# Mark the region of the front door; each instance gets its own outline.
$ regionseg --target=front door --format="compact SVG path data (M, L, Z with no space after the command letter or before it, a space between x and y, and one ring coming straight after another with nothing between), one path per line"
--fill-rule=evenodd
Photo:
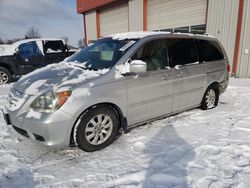
M128 104L129 124L133 124L168 114L172 112L172 106L173 84L173 70L169 69L168 65L168 61L166 45L166 41L164 39L151 41L142 46L133 56L131 59L134 60L141 60L147 63L147 72L139 74L136 76L132 76L128 81Z
M174 92L173 107L173 111L176 112L184 110L188 108L196 106L200 104L202 99L206 79L205 72L206 67L204 63L200 63L199 60L195 40L191 38L173 38L167 40L168 50L170 62L171 67L174 69Z
M44 55L43 54L38 46L36 41L31 41L33 42L24 43L19 45L17 54L16 59L17 67L19 75L20 74L26 74L34 70L43 66L44 59Z

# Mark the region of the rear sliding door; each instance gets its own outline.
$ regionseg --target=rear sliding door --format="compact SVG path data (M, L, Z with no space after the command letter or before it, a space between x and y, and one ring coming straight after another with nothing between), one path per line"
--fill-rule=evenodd
M204 63L199 63L198 52L196 45L195 40L191 38L174 38L172 39L168 39L167 41L169 57L170 65L174 70L174 88L173 107L173 111L176 112L184 110L188 108L196 106L200 104L202 99L203 94L203 90L205 83L205 69L206 67Z

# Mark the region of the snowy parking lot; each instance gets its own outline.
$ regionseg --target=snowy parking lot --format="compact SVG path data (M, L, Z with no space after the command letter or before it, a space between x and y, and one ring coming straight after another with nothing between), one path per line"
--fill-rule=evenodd
M77 148L68 148L57 150L46 147L19 135L9 126L5 124L2 114L0 114L0 188L13 187L85 187L97 188L106 187L143 187L147 188L160 187L164 188L173 187L193 187L197 188L216 187L239 187L250 188L250 80L245 79L231 79L229 88L221 97L217 108L206 111L195 109L161 120L135 128L128 133L123 135L111 145L105 149L91 153L87 153ZM10 85L0 85L0 107L3 107Z

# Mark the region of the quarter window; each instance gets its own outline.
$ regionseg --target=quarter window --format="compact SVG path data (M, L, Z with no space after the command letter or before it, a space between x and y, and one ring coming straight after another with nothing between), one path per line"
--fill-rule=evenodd
M177 65L183 65L198 62L198 58L197 51L195 43L196 42L192 39L183 39L179 38L181 39L167 39L167 43L169 56L169 60L171 67L173 67Z
M219 45L216 41L200 40L200 44L203 55L204 62L205 61L213 61L220 60L224 59L224 56L221 49Z
M164 40L157 40L146 43L144 46L143 46L135 53L131 59L134 60L141 60L147 63L147 71L162 69L166 68L168 66L167 55L166 41Z

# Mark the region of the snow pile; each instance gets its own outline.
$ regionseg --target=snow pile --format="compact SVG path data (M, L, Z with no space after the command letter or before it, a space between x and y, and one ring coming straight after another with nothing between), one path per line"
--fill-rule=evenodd
M227 91L221 97L219 105L216 109L204 111L197 109L190 110L171 117L138 127L123 135L111 145L105 149L91 153L87 153L75 148L66 148L62 150L54 150L36 143L17 134L11 127L6 125L0 113L0 187L96 187L100 188L107 187L142 187L146 188L159 187L169 188L176 187L222 187L249 188L250 182L250 80L233 79ZM0 86L0 107L4 102L9 88L5 86Z
M61 53L63 51L61 50L62 49L54 50L50 48L48 48L46 52L47 53Z

